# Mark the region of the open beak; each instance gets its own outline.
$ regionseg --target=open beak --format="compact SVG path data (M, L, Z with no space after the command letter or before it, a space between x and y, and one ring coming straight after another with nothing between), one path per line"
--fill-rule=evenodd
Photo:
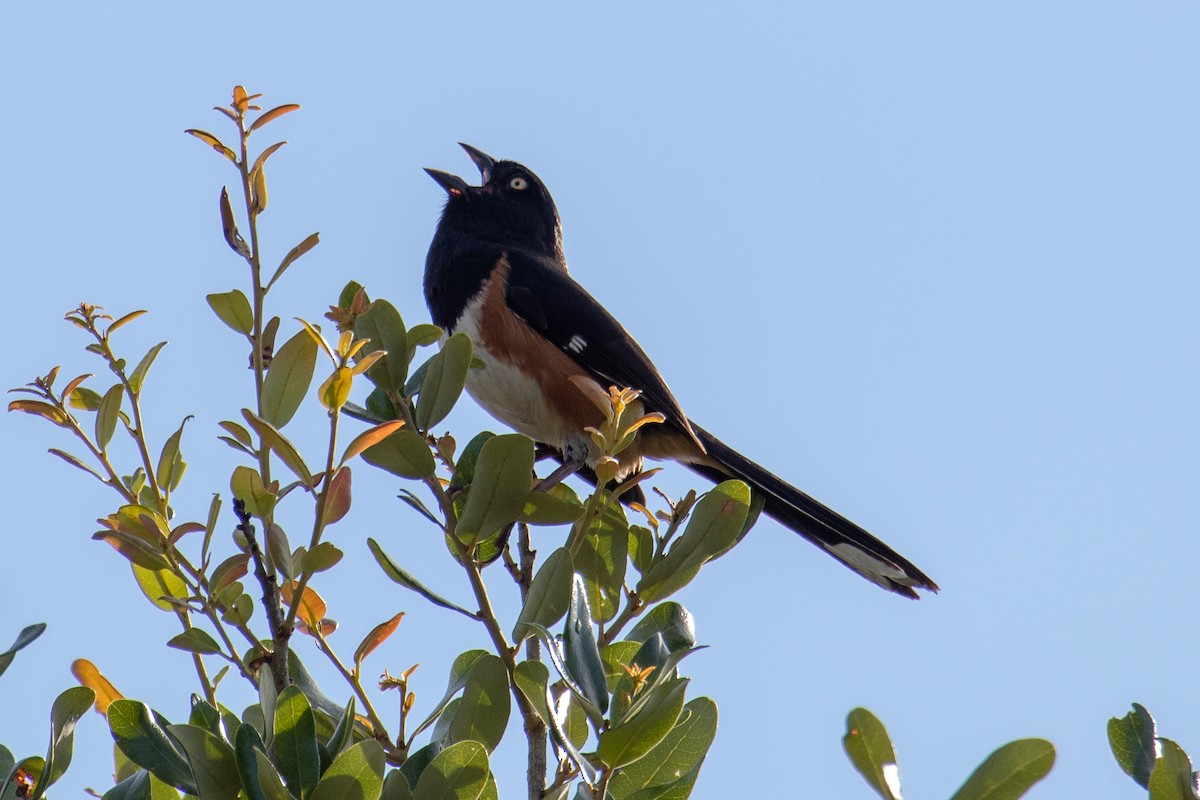
M461 178L455 175L442 171L429 168L424 169L451 197L464 195L469 187L467 183Z
M496 162L495 159L478 149L470 145L460 142L459 144L465 151L479 170L481 175L481 183L486 184L491 178L493 168Z

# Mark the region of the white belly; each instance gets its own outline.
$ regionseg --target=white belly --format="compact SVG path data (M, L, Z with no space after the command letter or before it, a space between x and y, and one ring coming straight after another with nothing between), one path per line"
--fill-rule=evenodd
M538 442L560 448L565 447L569 438L576 433L563 423L560 416L547 406L542 391L536 382L516 367L494 359L482 344L479 329L479 314L487 286L470 301L455 326L453 333L465 333L472 340L475 355L485 366L481 369L470 369L465 387L474 400L495 418L518 432L526 435Z

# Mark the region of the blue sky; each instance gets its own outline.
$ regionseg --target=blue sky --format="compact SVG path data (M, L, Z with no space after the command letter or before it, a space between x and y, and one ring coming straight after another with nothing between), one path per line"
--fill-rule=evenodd
M264 245L278 255L315 229L323 238L273 294L275 311L316 319L351 277L396 304L410 325L427 319L419 289L423 259L444 195L420 167L474 174L457 141L530 165L551 188L563 219L571 272L620 318L654 358L686 410L706 427L887 540L940 583L943 594L913 604L876 590L769 521L681 593L710 649L688 660L694 691L716 699L722 722L695 796L871 797L840 751L844 714L865 704L891 727L910 797L948 797L986 753L1010 739L1042 735L1057 744L1060 760L1033 797L1139 797L1108 755L1104 723L1138 700L1157 714L1163 733L1200 754L1196 611L1200 274L1198 6L1188 3L638 4L362 4L351 10L305 4L270 9L223 2L64 8L9 3L0 14L1 265L9 287L2 383L15 387L60 362L67 373L96 371L61 315L81 300L153 312L124 335L132 357L168 338L151 378L150 423L162 438L188 413L189 499L179 513L200 516L237 461L215 438L217 421L236 416L250 389L241 344L211 316L203 295L243 285L241 267L218 236L216 195L234 173L183 129L226 130L215 112L235 82L305 108L269 129L292 143L273 158ZM185 716L188 661L160 645L177 631L136 592L123 561L88 537L115 501L43 451L68 442L29 416L2 415L0 479L9 521L3 530L2 639L37 620L50 628L0 679L0 739L20 755L43 751L49 706L77 656L93 659L121 690L176 718ZM482 632L389 584L369 559L364 538L373 535L448 596L467 598L440 545L393 496L395 483L358 470L355 509L333 532L348 565L322 587L347 648L375 623L405 609L401 630L367 665L397 671L418 660L418 703L439 697L454 653L486 643ZM85 719L61 796L107 786L109 736L98 718ZM446 422L462 438L496 424L465 401ZM667 469L659 485L677 495L696 484L682 469ZM297 441L317 449L320 412L311 408ZM500 776L506 797L522 786L516 769ZM500 751L520 760L515 729Z

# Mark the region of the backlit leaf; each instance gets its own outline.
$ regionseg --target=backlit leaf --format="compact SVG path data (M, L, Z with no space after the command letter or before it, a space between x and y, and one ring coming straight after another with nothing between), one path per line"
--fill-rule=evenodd
M209 305L223 323L236 332L246 335L252 333L254 318L250 304L245 295L237 289L228 292L207 294L206 299Z
M405 617L405 612L400 612L390 619L374 627L364 638L357 648L354 654L354 662L357 669L364 659L392 635L396 631L401 620Z
M403 427L404 423L398 420L383 423L375 426L358 435L350 444L343 455L340 463L344 464L351 459L380 442Z
M237 156L231 149L226 146L215 136L202 130L196 129L189 129L184 132L199 139L207 144L213 149L225 157L232 163L237 164Z
M319 233L314 232L290 250L284 257L267 285L268 287L274 284L290 266L293 263L319 243ZM280 142L268 149L258 158L263 162L276 149L286 143Z
M95 710L102 715L106 714L111 703L123 697L107 678L97 669L93 663L85 659L78 659L71 664L71 672L82 685L87 687L95 693Z
M161 349L168 343L164 341L153 346L146 354L128 377L128 382L131 390L134 394L138 394L141 390L149 370Z
M317 346L305 330L301 330L293 336L274 354L264 381L261 407L262 417L279 430L293 417L310 385L315 367L317 352Z

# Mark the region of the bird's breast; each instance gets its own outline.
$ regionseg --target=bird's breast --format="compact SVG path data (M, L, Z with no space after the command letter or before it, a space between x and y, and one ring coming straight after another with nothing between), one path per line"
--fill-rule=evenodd
M508 263L502 258L492 275L466 304L451 332L467 334L483 367L469 371L466 389L481 406L501 422L539 442L562 449L570 442L585 438L584 427L600 425L602 414L585 392L602 395L606 394L598 383L560 349L543 337L510 309L506 301Z

